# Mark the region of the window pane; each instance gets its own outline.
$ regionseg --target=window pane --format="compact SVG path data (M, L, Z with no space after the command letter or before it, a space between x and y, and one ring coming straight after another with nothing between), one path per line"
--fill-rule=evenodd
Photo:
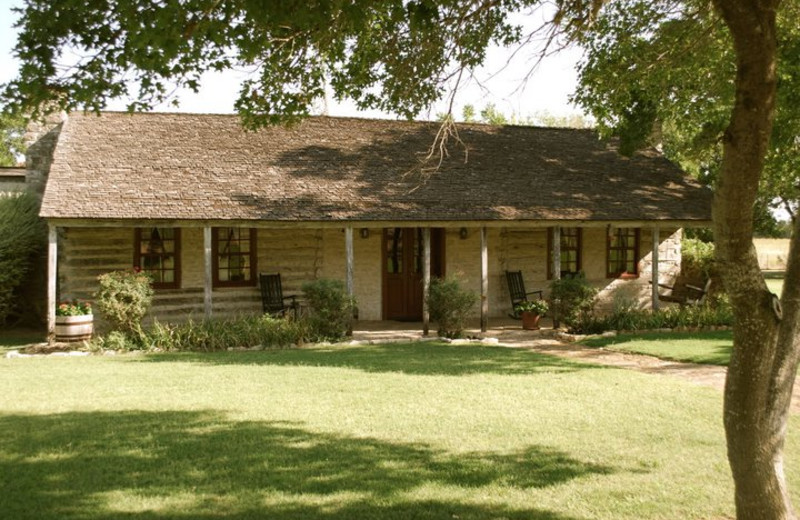
M178 260L177 256L178 246L178 231L172 228L151 227L153 228L144 228L137 231L137 237L139 237L138 256L135 264L153 276L154 283L173 283L177 281Z

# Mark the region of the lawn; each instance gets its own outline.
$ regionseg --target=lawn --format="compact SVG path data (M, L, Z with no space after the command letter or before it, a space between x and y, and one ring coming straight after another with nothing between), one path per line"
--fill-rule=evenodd
M576 363L514 349L424 343L362 347L340 347L242 353L129 355L112 357L0 359L0 510L7 519L182 519L186 518L353 519L610 519L723 518L732 516L732 489L720 419L721 393L670 378ZM787 472L793 485L800 481L796 425L791 423Z
M656 333L624 334L612 337L604 337L585 340L581 343L593 347L603 347L611 350L649 355L665 359L695 363L728 366L733 342L731 331L704 331L702 332L678 332Z

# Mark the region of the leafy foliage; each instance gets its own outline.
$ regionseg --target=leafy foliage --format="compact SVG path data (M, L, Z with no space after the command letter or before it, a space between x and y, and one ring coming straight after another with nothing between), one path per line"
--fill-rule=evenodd
M153 293L151 277L144 272L132 270L119 270L100 275L98 279L100 288L95 295L97 308L114 329L132 338L140 337L142 333L141 322L149 310L152 303Z
M434 277L431 281L427 303L431 320L437 323L438 327L437 333L442 337L451 338L459 338L465 327L468 315L479 299L475 292L464 289L456 278L451 277L443 278Z
M4 113L0 113L0 166L17 166L25 150L23 139L25 128L25 121L23 117Z
M546 314L549 309L549 305L546 300L533 299L521 302L514 306L514 310L516 314L524 312L529 312L543 316Z
M32 194L22 194L0 198L0 324L4 323L14 316L18 309L15 291L24 281L32 269L35 255L43 247L46 234L44 225L38 216L38 200Z
M300 322L290 319L280 319L265 315L260 316L244 317L222 320L206 320L198 322L191 320L181 324L166 324L156 321L145 335L143 342L146 348L167 351L221 351L238 348L259 346L267 348L279 348L296 345L302 342L305 332L304 325Z
M650 144L662 144L665 154L706 184L712 184L717 177L722 158L722 138L735 101L734 82L736 71L735 55L729 32L709 3L641 0L624 0L610 3L603 9L592 30L579 35L588 52L580 68L580 88L572 99L590 110L604 134L620 136L620 150L627 154ZM768 237L780 233L769 209L777 207L795 213L800 196L800 123L800 31L797 25L800 9L798 2L784 2L780 17L778 108L772 138L756 207L756 230Z
M60 302L56 308L56 316L77 316L92 315L92 307L90 302L76 299L68 302Z
M354 299L347 294L343 282L339 280L325 279L319 279L303 284L302 290L309 309L308 326L309 339L313 341L340 341L352 327L353 316L356 303Z
M22 11L20 40L14 51L24 63L19 77L8 84L3 96L15 112L33 108L34 115L47 101L54 101L59 108L101 110L110 98L129 97L131 110L144 110L166 100L175 85L196 90L203 72L241 67L251 72L235 104L248 128L279 122L294 121L309 114L313 102L322 97L328 84L337 98L352 98L359 108L378 108L410 118L442 96L445 83L459 67L474 67L482 62L489 42L509 43L520 40L520 29L507 21L508 12L539 1L502 0L498 2L429 1L317 0L288 6L282 2L243 0L220 2L212 0L168 0L154 4L127 1L115 2L74 0L50 1L31 0ZM64 48L71 48L72 63L65 63ZM131 91L130 79L139 91Z
M616 309L609 316L598 316L589 312L570 324L570 331L574 333L587 334L596 334L611 330L620 331L631 331L652 330L668 328L703 328L721 326L732 326L734 321L733 310L727 297L719 296L699 305L694 305L679 307L673 306L654 312L649 310L635 309Z
M697 239L687 238L683 238L681 245L681 271L689 276L697 275L705 279L711 277L714 269L714 262L715 248L713 243L705 242Z
M598 292L596 288L592 287L587 281L584 274L580 272L578 276L554 280L550 285L550 298L552 303L551 307L561 321L570 326L589 319L593 310L595 298Z

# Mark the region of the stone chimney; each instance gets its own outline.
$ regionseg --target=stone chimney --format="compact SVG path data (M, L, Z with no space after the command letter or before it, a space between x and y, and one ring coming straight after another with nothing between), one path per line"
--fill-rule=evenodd
M62 126L67 120L66 112L55 112L35 121L31 120L28 125L24 137L24 143L26 147L26 184L29 191L41 197L44 191L53 158L54 152Z

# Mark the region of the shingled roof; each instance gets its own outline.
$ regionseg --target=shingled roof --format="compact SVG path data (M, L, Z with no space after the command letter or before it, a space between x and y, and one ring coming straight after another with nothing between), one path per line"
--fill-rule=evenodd
M141 220L146 219L266 221L527 221L557 220L638 221L647 220L710 221L710 191L687 178L680 169L652 149L629 158L620 157L613 143L600 141L595 132L586 130L462 124L457 131L467 150L451 141L449 155L427 180L418 174L420 160L427 152L440 125L432 123L323 117L313 117L292 128L275 127L253 132L244 132L236 115L156 114L104 113L100 116L73 114L62 126L41 210L42 217L57 219Z

